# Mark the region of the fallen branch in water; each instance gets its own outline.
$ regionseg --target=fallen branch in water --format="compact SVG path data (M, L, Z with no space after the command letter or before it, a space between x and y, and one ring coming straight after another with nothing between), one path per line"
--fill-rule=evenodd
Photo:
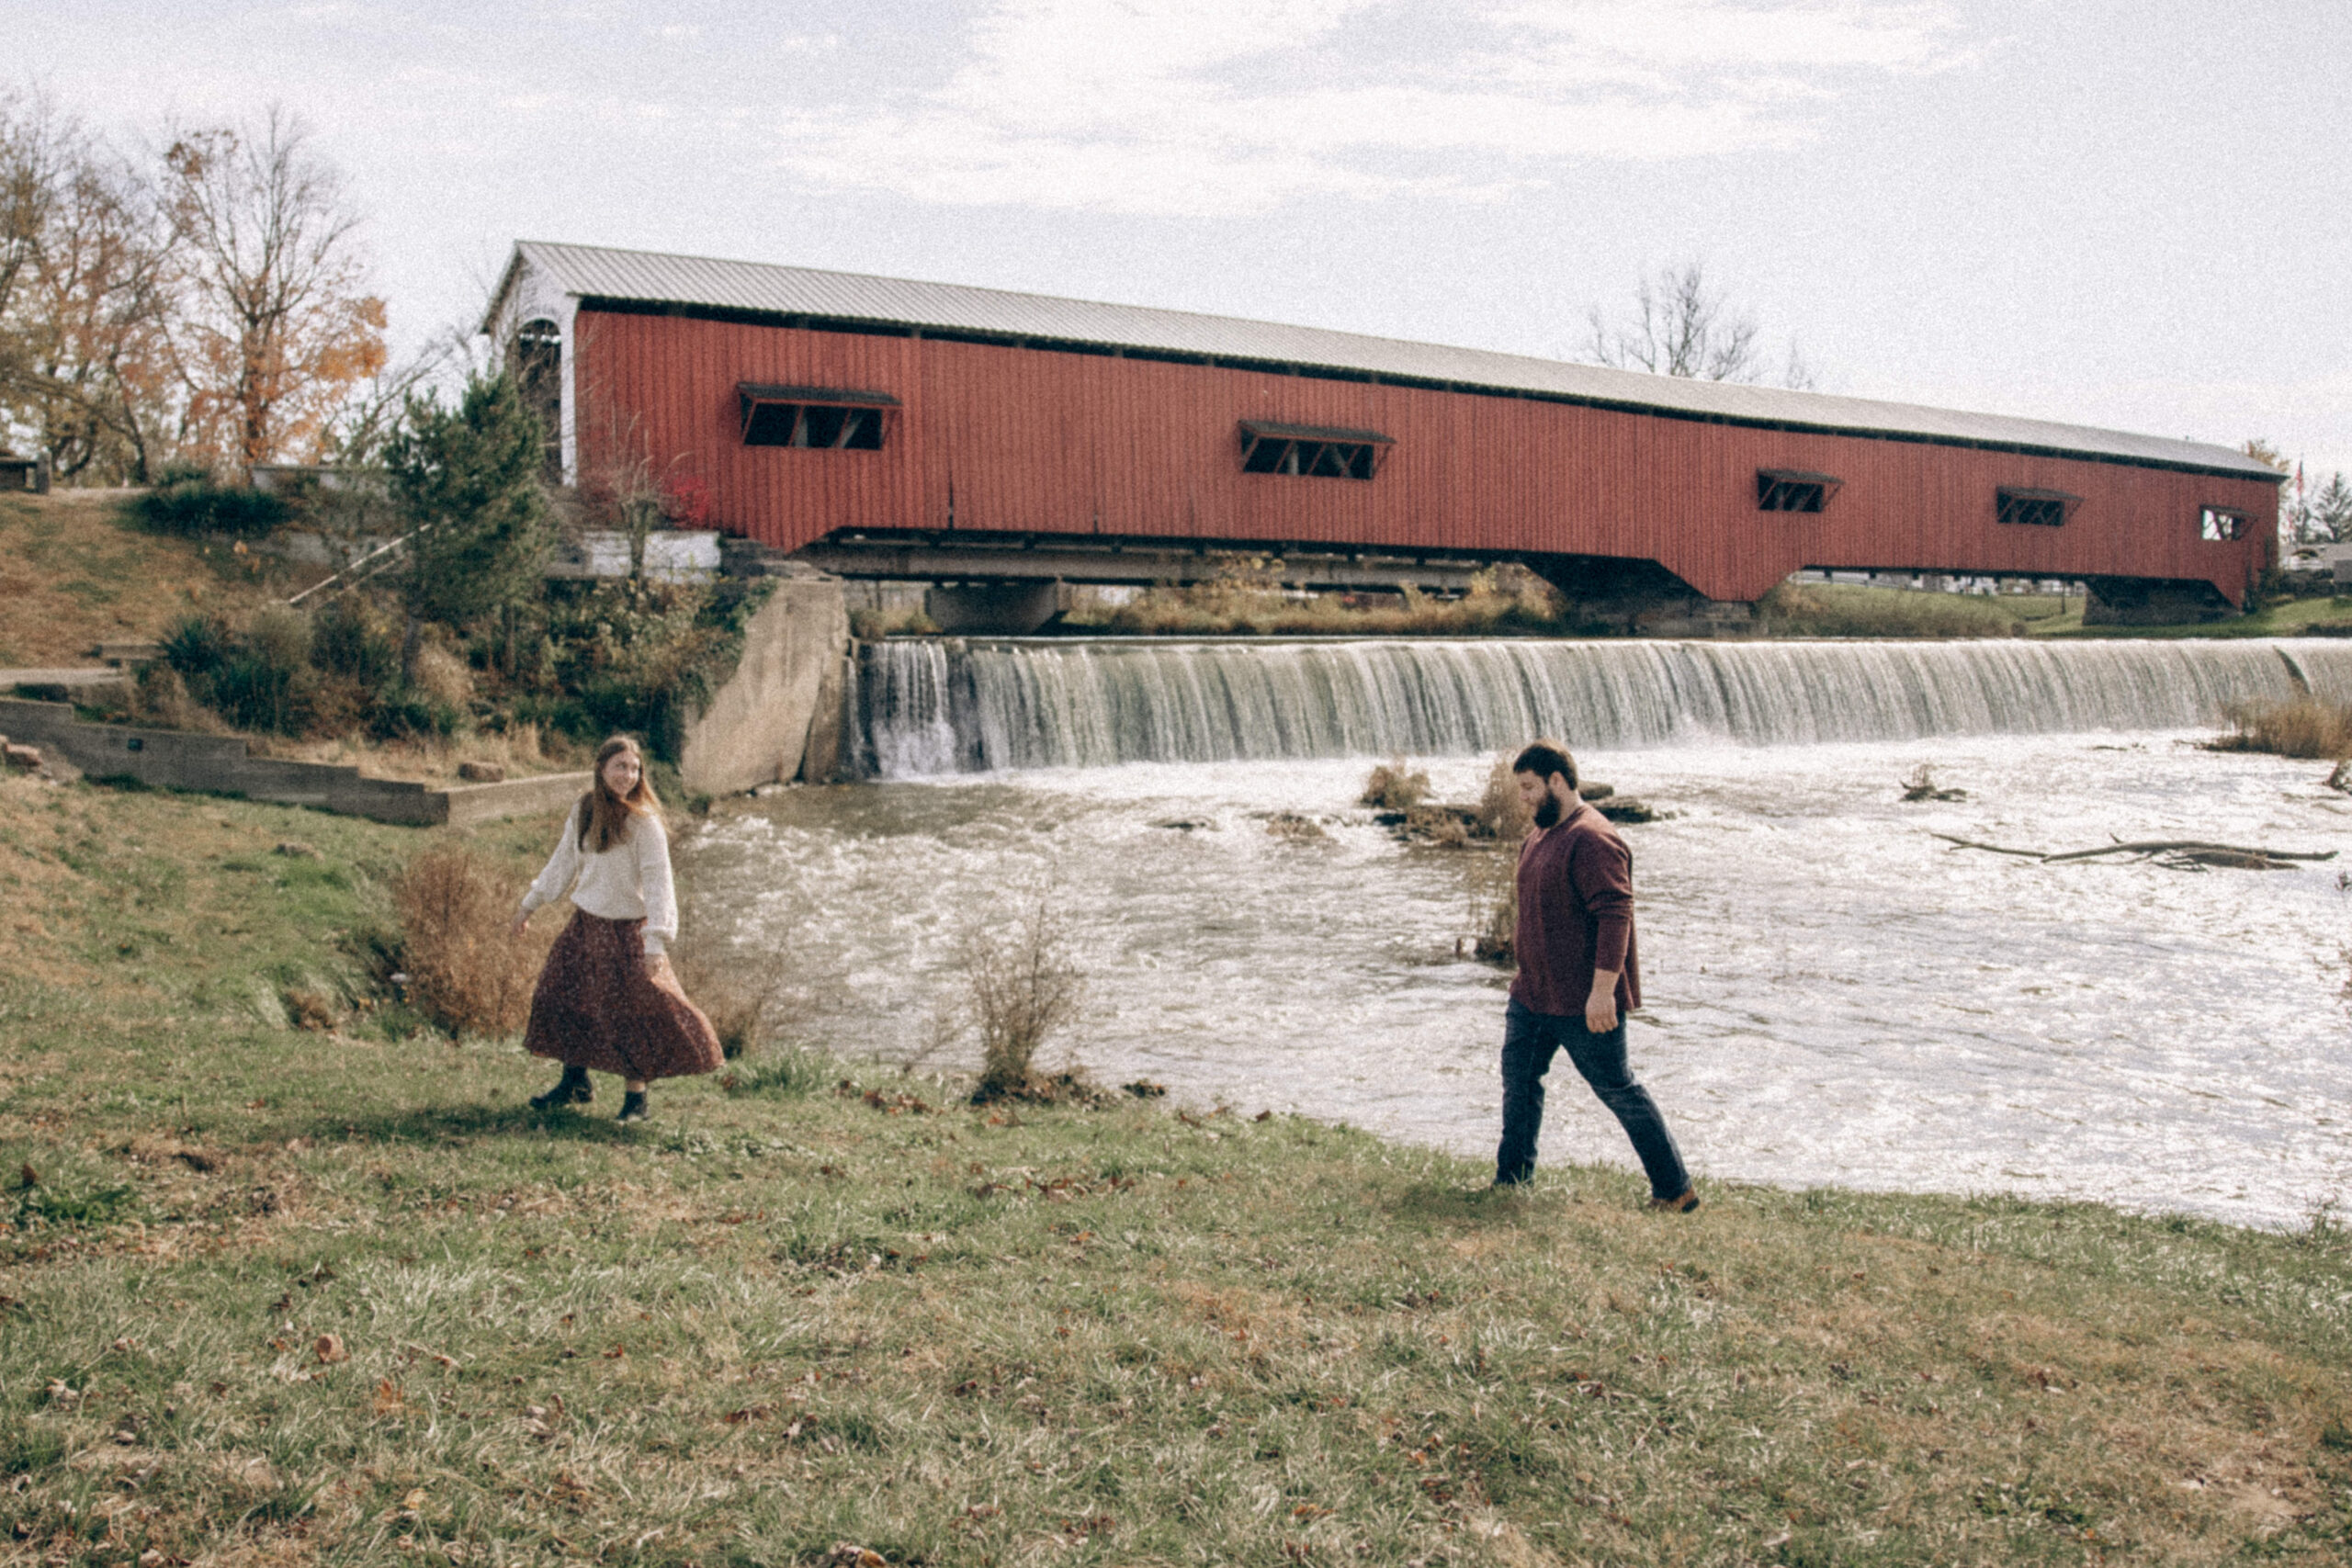
M1929 836L1942 840L1959 848L1981 850L2000 854L2040 860L2048 858L2045 852L2011 848L1965 840L1941 833L1933 833Z
M2286 861L2324 861L2335 858L2337 852L2292 852L2258 847L2239 846L2196 840L2152 840L2117 843L2103 848L2048 855L2044 858L2051 863L2085 859L2118 852L2139 852L2152 854L2168 852L2214 852Z
M2298 861L2313 862L2333 860L2338 852L2293 852L2267 848L2229 845L2199 840L2150 840L2119 841L2107 846L2062 852L2041 852L2001 846L1962 839L1946 834L1933 832L1932 836L1960 848L1973 849L2054 863L2081 861L2113 854L2130 853L2149 857L2165 853L2229 855L2250 861L2290 862Z

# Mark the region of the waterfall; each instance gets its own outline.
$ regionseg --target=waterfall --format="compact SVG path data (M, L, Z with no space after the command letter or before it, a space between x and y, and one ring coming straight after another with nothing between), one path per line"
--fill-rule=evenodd
M1481 641L1360 640L1248 642L890 640L865 645L856 696L859 765L867 775L901 776L1010 768L1340 756L1476 754L1548 734L1589 750L1650 747L1709 740L1781 744L1974 734L2183 728L2212 724L2229 702L2287 698L2303 687L2330 701L2352 700L2352 645L2305 640L1847 642Z

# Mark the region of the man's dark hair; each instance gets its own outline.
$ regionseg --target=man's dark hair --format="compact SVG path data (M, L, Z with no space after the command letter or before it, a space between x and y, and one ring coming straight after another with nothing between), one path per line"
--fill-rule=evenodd
M1546 780L1555 775L1564 776L1570 791L1577 788L1578 777L1575 761L1563 744L1550 740L1538 740L1525 747L1518 755L1511 765L1513 773L1529 773Z

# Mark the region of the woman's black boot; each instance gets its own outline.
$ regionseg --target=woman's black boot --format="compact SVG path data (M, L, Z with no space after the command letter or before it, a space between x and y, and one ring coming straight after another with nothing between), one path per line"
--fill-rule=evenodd
M646 1091L625 1091L623 1105L616 1118L616 1122L622 1123L640 1122L650 1119L650 1111Z
M593 1087L586 1069L577 1066L567 1065L557 1083L542 1094L532 1097L529 1102L533 1108L543 1111L592 1101L594 1093Z

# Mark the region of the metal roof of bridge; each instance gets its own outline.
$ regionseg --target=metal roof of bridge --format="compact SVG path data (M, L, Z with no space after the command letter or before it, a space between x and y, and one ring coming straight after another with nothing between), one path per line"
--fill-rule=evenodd
M1276 367L1483 391L1543 397L1732 423L2049 452L2278 478L2277 472L2231 447L2064 423L1728 382L1708 381L1244 319L808 268L540 242L520 242L500 288L501 302L526 265L566 295L585 299L975 333L1043 347L1139 350L1248 367Z

